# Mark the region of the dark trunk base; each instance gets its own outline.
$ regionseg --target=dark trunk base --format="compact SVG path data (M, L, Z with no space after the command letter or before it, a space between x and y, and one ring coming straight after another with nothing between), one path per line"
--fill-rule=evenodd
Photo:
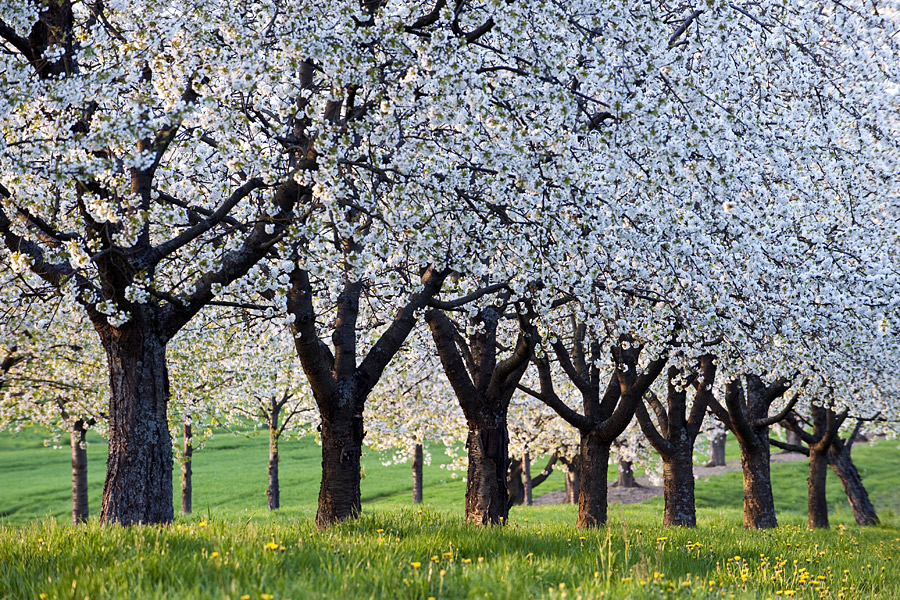
M816 445L812 445L810 449L808 488L808 525L810 529L829 528L829 523L826 494L827 464L827 456L816 449Z
M417 443L414 450L414 455L412 464L413 480L413 504L419 504L423 502L423 444Z
M710 460L706 466L708 467L721 466L725 466L726 462L725 457L725 450L727 435L723 433L713 436L710 442Z
M482 525L493 525L505 523L508 517L509 505L507 481L508 461L508 438L504 419L497 418L494 423L483 424L470 421L467 447L469 460L465 508L466 520L471 523Z
M107 356L110 375L109 448L100 519L103 524L118 523L124 525L170 523L174 518L172 481L173 455L167 419L168 385L164 343L158 338L150 326L131 321L123 327L100 332Z
M607 472L610 450L610 444L604 443L596 432L582 433L580 447L580 488L578 498L578 513L576 526L580 528L591 528L603 526L607 522L608 478Z
M692 449L689 449L685 452L677 452L664 459L663 466L663 481L665 506L664 517L664 525L673 526L696 527L696 521Z
M322 454L322 475L316 520L317 527L323 529L346 519L358 517L361 511L361 467L360 463L361 449L364 434L362 416L343 415L332 422L323 420L321 426Z
M777 523L772 492L770 470L770 457L768 443L760 443L751 448L742 447L741 459L743 472L744 510L743 524L746 529L764 529L777 527Z
M190 514L192 511L192 427L189 421L185 420L183 427L184 439L184 453L182 465L181 496L181 506L182 514Z

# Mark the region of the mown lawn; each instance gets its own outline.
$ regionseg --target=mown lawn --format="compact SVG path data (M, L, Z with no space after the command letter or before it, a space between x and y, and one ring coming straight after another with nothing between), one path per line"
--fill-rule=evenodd
M0 525L0 598L198 598L270 600L317 598L677 598L900 598L900 531L896 514L900 507L900 452L895 441L857 447L853 453L885 525L875 528L857 529L836 482L829 482L833 529L809 533L805 526L805 463L772 466L781 528L753 533L741 529L741 489L739 472L698 482L699 527L694 530L661 528L661 498L630 506L612 506L608 528L586 532L574 529L574 506L514 507L507 527L480 529L462 523L463 482L437 466L441 452L426 471L426 503L420 510L409 505L409 471L406 465L383 467L375 454L365 458L364 513L360 519L320 533L312 525L318 482L318 447L307 440L285 444L282 462L283 509L274 514L265 511L265 438L220 437L195 456L195 514L167 527L100 528L95 520L83 527L68 526L68 452L38 447L41 442L24 437L0 436L0 507L14 524ZM92 510L97 510L105 450L100 443L91 445ZM59 496L39 503L41 492Z

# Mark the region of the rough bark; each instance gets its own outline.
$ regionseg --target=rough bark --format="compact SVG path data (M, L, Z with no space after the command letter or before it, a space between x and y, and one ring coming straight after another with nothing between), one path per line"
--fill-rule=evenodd
M868 495L858 471L853 463L850 452L852 445L852 436L850 441L835 439L829 449L829 463L833 471L838 477L842 485L857 524L861 526L869 526L878 525L880 521Z
M182 514L191 514L192 510L192 462L193 444L191 420L189 415L185 415L183 423L183 434L184 438L183 443L182 473L181 484L181 506Z
M423 444L417 443L414 449L414 455L412 463L413 483L413 504L421 504L423 501Z
M762 529L778 527L771 484L769 444L764 444L742 446L741 460L743 473L744 511L743 524L746 529Z
M687 451L683 450L677 451L663 458L663 481L665 506L664 515L664 526L696 527L696 512L695 505L693 463L693 447Z
M524 489L525 497L524 499L525 505L529 506L533 505L533 490L530 466L531 464L530 453L526 451L523 458L523 469Z
M338 412L331 420L323 418L320 427L322 446L322 475L316 520L317 527L324 528L349 518L355 518L361 513L361 449L364 435L362 414L348 414Z
M87 458L85 440L87 430L82 420L76 420L70 428L70 437L72 457L72 481L73 523L77 524L87 521L89 514L87 479Z
M596 430L581 433L580 452L580 471L579 482L577 527L588 528L599 527L605 524L607 519L607 501L608 469L611 441L607 442Z
M102 332L101 337L107 355L110 377L109 445L106 478L103 493L100 519L102 523L119 523L124 525L172 522L173 517L172 486L172 448L166 415L168 396L168 376L165 359L165 344L150 326L135 319L124 326Z
M466 520L479 525L501 524L508 519L509 506L507 482L508 458L508 436L504 414L500 415L487 415L478 422L469 421L469 431L466 445L469 457L465 503Z
M721 466L725 466L726 462L725 456L725 452L727 436L724 432L720 432L713 435L710 441L710 459L706 466L708 467Z

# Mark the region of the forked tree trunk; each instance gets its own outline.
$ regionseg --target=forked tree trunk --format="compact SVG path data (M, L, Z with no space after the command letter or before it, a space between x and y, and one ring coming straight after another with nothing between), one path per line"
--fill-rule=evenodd
M530 459L530 453L526 451L523 458L524 495L525 495L524 501L525 505L529 506L533 505L533 494L532 481L530 469L531 460Z
M713 435L710 441L710 459L706 466L708 467L725 466L726 462L725 455L725 451L727 436L726 434L721 432Z
M172 478L173 460L171 440L167 423L168 377L165 359L165 345L160 336L146 323L132 321L118 328L101 331L101 337L107 357L110 376L109 445L106 478L103 493L100 520L104 524L119 523L123 525L169 523L173 518Z
M828 466L827 453L820 450L814 445L810 446L808 488L808 525L810 529L828 528L829 524L826 493L826 483Z
M617 480L614 485L614 487L625 488L633 488L638 487L634 475L633 465L632 461L627 461L621 459L617 461Z
M362 414L338 414L332 421L323 417L320 427L322 446L322 475L316 520L317 527L323 529L335 523L350 518L355 518L361 513L361 450L364 434Z
M744 511L743 526L749 529L764 529L777 527L777 521L771 483L769 447L767 443L750 446L742 446L741 460L743 473Z
M468 467L465 509L467 521L481 525L491 525L502 524L508 519L509 503L509 496L507 484L508 458L508 437L505 415L485 415L478 423L470 419L467 445L469 463Z
M413 483L413 504L419 504L423 502L423 444L417 443L414 449L414 455L412 463Z
M670 455L663 457L663 481L665 506L664 513L664 526L677 526L696 527L695 494L693 467L693 449L689 447L677 450Z
M858 525L863 526L879 525L880 521L872 504L858 472L851 458L849 449L843 440L835 439L829 449L829 462L832 469L841 482L843 488Z
M607 522L608 470L610 450L610 444L603 442L595 429L586 433L581 432L580 453L580 473L579 482L577 527L582 528L600 527Z
M87 479L87 457L85 444L86 430L83 421L78 420L71 426L70 437L72 457L72 479L73 523L77 524L87 521L89 514Z
M183 426L183 433L184 437L183 444L182 476L181 483L181 505L182 514L190 514L192 511L192 457L193 445L191 420L189 415L185 415Z

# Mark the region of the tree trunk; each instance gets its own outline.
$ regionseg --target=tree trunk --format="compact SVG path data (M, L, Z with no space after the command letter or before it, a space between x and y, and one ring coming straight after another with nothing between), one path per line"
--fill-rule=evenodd
M638 486L635 480L632 461L626 461L621 459L617 461L617 480L614 485L615 487L628 488L634 488Z
M414 455L412 463L413 481L413 504L421 504L423 501L423 444L417 443L414 450Z
M108 328L100 333L107 356L110 378L109 451L100 518L101 524L119 523L123 525L170 523L174 517L172 481L173 455L166 414L169 391L164 342L150 325L133 321L118 328ZM143 315L133 315L132 319L140 319Z
M578 497L578 513L576 526L580 528L590 528L604 526L607 520L608 476L607 470L609 462L610 444L602 442L598 432L594 430L586 433L582 431L580 446L580 485Z
M565 504L578 504L578 500L580 493L580 460L576 460L566 465L565 478Z
M181 485L181 502L183 514L191 514L192 508L192 427L189 415L185 415L183 426L184 443L183 448L182 474Z
M788 428L785 428L786 436L786 443L793 446L802 446L802 441L799 435L794 431ZM786 450L783 452L793 452L790 450Z
M468 469L465 507L466 521L473 523L487 525L503 524L508 519L509 501L509 494L507 482L508 460L508 438L505 415L492 418L488 417L479 422L469 420L469 429L467 442L468 458Z
M364 435L362 414L346 414L337 411L332 420L323 419L320 426L322 446L322 475L316 520L317 527L322 529L346 519L358 517L361 511L361 448Z
M73 425L70 431L70 437L72 456L72 479L73 523L77 524L87 521L89 514L87 479L87 457L85 444L86 430L82 421L78 419Z
M750 529L764 529L777 527L771 483L769 445L760 443L751 447L741 446L741 460L743 473L744 511L744 527Z
M725 466L725 449L727 437L726 433L715 433L710 441L710 460L706 466L708 467L721 466Z
M507 482L509 503L510 507L523 504L525 500L525 490L523 474L523 465L522 461L510 457L509 462Z
M689 447L679 451L677 450L668 456L663 456L663 482L665 507L664 516L664 526L675 526L696 527L693 464L693 449Z
M829 524L826 493L827 465L827 454L818 449L818 444L812 444L810 448L808 487L808 525L810 529L828 528Z
M880 521L872 504L858 472L850 456L850 452L842 440L835 439L829 449L829 458L830 466L841 482L856 521L858 525L863 526L879 525Z
M270 429L269 446L268 477L268 487L266 493L268 500L268 510L277 510L280 506L279 467L279 457L278 444L279 438L277 430Z
M532 482L530 470L530 453L526 451L523 458L523 467L524 493L525 497L524 499L525 505L529 506L533 505L533 495Z

